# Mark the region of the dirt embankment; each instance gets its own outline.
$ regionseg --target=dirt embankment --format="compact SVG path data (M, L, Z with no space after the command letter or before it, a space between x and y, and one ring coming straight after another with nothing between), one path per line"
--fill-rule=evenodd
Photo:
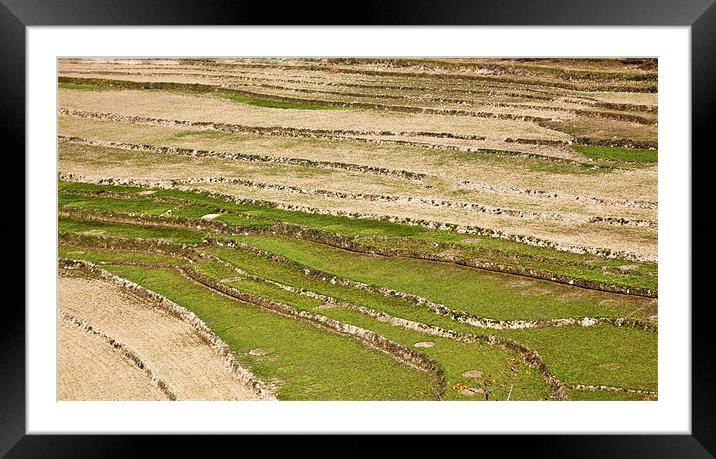
M167 400L167 396L131 359L115 349L101 338L93 335L71 322L60 319L58 325L58 388L57 399L62 400Z
M252 389L235 378L225 364L225 359L208 344L192 325L171 314L166 310L124 290L110 281L73 275L59 277L59 321L58 398L69 400L159 400L163 399L196 400L252 400L261 398Z

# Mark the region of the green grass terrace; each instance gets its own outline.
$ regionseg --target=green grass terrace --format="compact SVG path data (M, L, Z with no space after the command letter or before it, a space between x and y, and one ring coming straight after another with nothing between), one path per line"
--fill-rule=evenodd
M535 276L510 274L508 267L527 266L535 272L613 286L656 289L656 264L564 252L496 238L367 219L356 219L283 210L253 202L237 202L210 195L179 190L93 184L59 181L59 258L92 262L114 274L137 283L190 309L228 344L241 363L276 388L280 400L493 400L598 399L640 400L657 397L657 299L653 296L616 293L607 289L585 288ZM356 336L337 333L315 322L317 316L368 331L437 365L435 372L416 367ZM447 248L459 255L447 261L438 256ZM490 270L467 265L470 260L489 264ZM587 390L580 386L611 388Z

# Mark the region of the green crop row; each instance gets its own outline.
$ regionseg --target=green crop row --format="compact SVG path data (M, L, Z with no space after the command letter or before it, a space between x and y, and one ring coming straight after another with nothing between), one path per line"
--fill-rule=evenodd
M281 283L316 292L399 317L443 327L481 334L493 333L524 343L542 356L553 374L566 384L609 385L634 389L656 390L656 361L657 337L655 333L625 327L599 326L586 328L578 326L517 330L482 330L456 322L400 300L322 280L298 270L244 250L225 248L205 249L240 268ZM518 365L517 371L506 371L505 361L515 367L514 356L505 351L479 344L467 344L445 338L438 338L416 331L396 327L350 309L334 306L317 309L323 302L241 276L234 270L221 263L205 261L193 265L195 269L236 289L301 309L320 313L335 319L375 331L408 347L427 341L434 343L433 347L419 350L436 359L444 368L448 383L447 398L475 399L463 394L461 387L473 387L477 382L462 375L465 371L477 369L491 378L478 383L482 386L491 388L494 399L506 396L508 386L513 385L513 399L544 398L549 390L534 369ZM131 251L93 249L88 247L60 247L61 256L95 261L118 262L162 262L172 265L172 258ZM154 272L158 270L138 267L110 267L117 274L132 272ZM130 278L155 291L158 284L147 283L145 277ZM169 287L161 293L188 307L180 296L171 297L172 291ZM575 392L575 397L589 397L581 392ZM213 309L208 303L204 308ZM179 264L175 258L173 264Z
M655 289L657 285L657 263L627 261L586 254L577 254L486 236L477 237L452 231L433 230L428 228L373 219L361 219L283 210L251 203L238 203L187 191L158 189L152 195L137 195L138 188L87 184L59 181L59 207L159 215L166 213L173 216L195 218L212 213L221 213L217 220L237 229L267 229L280 222L317 229L326 233L350 238L367 249L402 248L433 254L445 249L447 244L455 256L513 266L545 271L608 284ZM90 194L103 192L119 193L125 195L122 199ZM162 199L183 201L189 204L174 204L157 201ZM628 271L620 270L621 266L630 266Z

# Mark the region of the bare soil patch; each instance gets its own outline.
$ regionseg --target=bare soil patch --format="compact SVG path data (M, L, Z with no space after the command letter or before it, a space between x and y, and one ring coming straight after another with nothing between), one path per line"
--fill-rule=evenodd
M189 95L157 91L150 92L130 90L124 91L82 91L59 89L59 107L78 110L119 113L125 115L192 121L209 121L263 127L284 127L306 129L355 130L357 126L363 131L418 132L449 132L460 135L479 136L501 139L510 137L540 139L563 139L565 135L539 126L532 122L524 121L407 113L360 110L310 110L281 110L253 106L220 99L214 96Z
M258 398L253 392L234 378L225 366L223 358L204 342L192 326L107 281L77 277L59 277L59 304L61 310L83 319L107 335L121 342L138 355L153 371L156 376L166 383L179 400L249 400ZM80 399L84 397L81 388L75 390L74 395ZM71 348L60 352L72 355ZM121 398L124 394L118 393L114 397ZM73 376L81 378L81 373Z
M480 394L484 394L484 389L475 387L469 387L462 389L461 392L463 395L470 396L474 396Z
M482 376L483 372L479 370L468 370L470 371L465 371L463 374L464 377L469 378L478 378Z
M330 161L374 166L395 170L403 170L421 173L436 177L460 189L466 189L459 182L480 183L482 188L491 187L500 190L515 188L578 196L590 196L628 200L643 200L656 201L656 167L630 171L616 170L601 174L570 173L566 172L584 172L584 168L574 170L561 167L553 168L548 160L530 159L493 154L489 155L463 151L447 151L394 143L368 143L345 139L340 140L293 138L248 134L188 132L161 126L149 126L68 116L60 116L59 132L64 135L125 142L135 144L146 144L206 150L264 155L272 157L300 158L316 161ZM559 156L576 155L569 147L500 142L433 138L432 142L476 143L476 147L504 149L545 156ZM182 166L194 176L205 174L230 175L235 168L241 167L244 178L261 179L256 171L223 160L211 169L207 168L213 158L195 158L191 163L191 169ZM171 171L178 178L188 174L175 168L174 164L187 164L189 158L158 156L156 163L163 163L163 177ZM308 175L294 170L274 174L272 181L297 180L290 185L299 185ZM332 179L310 185L315 188L323 188L336 182ZM128 160L116 161L114 153L104 164L124 165ZM97 157L77 156L78 160L94 165ZM61 143L61 152L70 152L70 144ZM409 187L408 183L402 180L390 186ZM363 173L359 182L370 180ZM134 152L135 158L144 158L138 152ZM589 203L582 208L595 207ZM579 203L571 199L570 205ZM71 159L66 154L62 159Z
M167 400L166 396L157 386L153 384L144 372L120 352L102 340L63 320L58 320L58 400Z
M631 252L645 259L657 259L657 228L647 228L586 223L566 219L562 221L523 218L480 212L466 211L466 209L438 207L412 202L386 202L339 199L307 194L294 194L271 190L252 188L232 184L212 183L190 185L194 189L209 190L242 199L259 199L283 204L299 210L319 209L323 212L342 215L355 214L370 216L374 218L388 217L435 221L497 230L507 234L533 236L542 239L571 245Z

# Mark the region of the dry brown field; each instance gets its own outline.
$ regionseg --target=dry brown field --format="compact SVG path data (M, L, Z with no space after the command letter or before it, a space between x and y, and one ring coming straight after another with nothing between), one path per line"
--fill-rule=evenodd
M167 298L198 317L221 341L224 355L204 340L192 324L104 279L61 276L58 318L60 393L62 399L245 400L275 397L282 400L500 400L656 399L658 312L658 73L655 59L60 59L58 63L58 148L60 264L91 262L115 276ZM227 370L228 354L259 387L270 387L270 397Z
M224 364L223 358L208 345L191 325L172 315L162 308L136 296L107 280L71 276L59 278L59 369L58 398L62 400L117 400L130 399L149 400L166 399L170 393L178 400L254 400L259 398L254 392L232 376ZM139 368L138 362L127 357L126 352L137 358L144 368ZM121 344L121 349L111 345L109 339ZM161 391L155 381L161 381L165 386Z

